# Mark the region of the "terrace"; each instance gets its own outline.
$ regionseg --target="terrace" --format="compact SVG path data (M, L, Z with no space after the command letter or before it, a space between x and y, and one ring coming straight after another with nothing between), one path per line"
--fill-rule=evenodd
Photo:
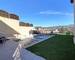
M5 42L2 44L0 44L0 49L1 47L0 52L0 60L14 60L12 59L17 60L28 60L26 59L31 60L75 60L75 45L73 43L73 36L71 35L55 35L55 36L50 38L46 39L46 37L43 38L39 37L41 36L36 37L34 41L31 40L33 39L26 39L23 41L19 42L19 44L13 41L14 40L9 40ZM31 30L31 29L33 26L33 24L26 23L20 22L19 24L19 21L15 21L17 22L17 25L15 25L13 22L11 26L11 23L9 25L11 27L15 30L17 30L18 33L18 30L20 24L21 27L20 28L23 30L20 30L24 36L25 38L25 36L27 37L29 36L28 33L29 35L29 30ZM16 20L19 20L19 16L18 16L14 14L9 14L8 12L2 11L0 9L0 14L1 14L0 16L3 16L0 18L2 19L1 24L2 22L2 21L8 24L9 23L4 21L6 18L7 22L9 19L9 22L11 19L11 22L15 19ZM6 29L1 30L4 32L3 30L5 30L6 33L6 30L11 33L11 30L13 29L8 30ZM22 42L25 44L26 42L26 45L24 46L20 46L23 45ZM75 0L71 0L72 4L74 1ZM17 26L18 28L16 29L16 28L14 29L15 26ZM6 24L3 24L5 29L5 27L8 28L4 25ZM27 31L27 36L25 34L26 34L26 30ZM27 43L29 46L26 47ZM29 44L31 41L31 45ZM5 17L5 19L3 18L2 17ZM13 28L12 25L14 26ZM2 25L1 27L3 28ZM38 56L40 57L35 57ZM10 19L8 18L12 18ZM30 26L31 28L29 28ZM36 43L37 42L39 43Z

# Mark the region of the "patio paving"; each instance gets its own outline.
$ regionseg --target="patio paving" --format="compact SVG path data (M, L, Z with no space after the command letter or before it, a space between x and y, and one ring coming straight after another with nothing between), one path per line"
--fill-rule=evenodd
M23 41L19 42L19 43L24 44L24 43L28 44L29 41L33 41L28 45L24 46L26 47L24 48L23 47L20 52L21 56L21 58L20 56L21 60L45 60L45 59L41 57L36 55L33 53L32 53L29 51L25 49L27 47L31 46L35 44L45 40L53 36L48 37L50 36L44 36L45 37L42 36L40 36L43 37L41 40L41 38L39 40L39 36L37 36L37 37L33 39L29 38L28 38ZM16 42L12 40L7 40L9 41L4 42L6 43L0 44L0 60L14 60L13 57L12 57L17 47L18 46L18 42Z
M0 44L0 60L13 60L12 56L15 50L18 45L19 44L11 40L9 40L7 41L2 44Z
M22 55L20 56L22 56L22 60L46 60L44 58L37 55L25 49L20 50L22 51Z

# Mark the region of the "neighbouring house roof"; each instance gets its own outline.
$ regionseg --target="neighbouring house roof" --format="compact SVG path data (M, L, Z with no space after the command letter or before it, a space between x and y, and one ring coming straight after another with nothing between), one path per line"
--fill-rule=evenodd
M5 11L1 10L0 11L0 16L4 17L8 17L8 15L9 13Z
M10 18L19 20L19 16L18 16L14 14L10 14Z
M32 24L23 22L19 22L19 25L22 26L32 27L34 25Z
M18 16L14 14L9 13L3 10L0 10L0 16L13 19L18 20L19 20L19 16Z
M3 10L0 10L0 12L8 14L9 13Z

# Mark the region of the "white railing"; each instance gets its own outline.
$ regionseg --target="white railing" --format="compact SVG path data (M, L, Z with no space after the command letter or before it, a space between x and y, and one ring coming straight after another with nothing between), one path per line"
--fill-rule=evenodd
M22 60L21 57L21 52L22 46L23 45L19 44L14 53L12 57L13 57L13 60Z

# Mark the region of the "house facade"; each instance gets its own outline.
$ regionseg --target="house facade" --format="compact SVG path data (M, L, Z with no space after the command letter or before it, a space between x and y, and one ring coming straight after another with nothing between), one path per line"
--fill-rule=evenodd
M14 14L11 14L5 11L0 10L0 33L5 35L7 37L13 37L22 39L27 38L31 36L29 33L29 31L33 29L33 26L22 26L20 25L20 21L18 20L20 20L18 16Z

